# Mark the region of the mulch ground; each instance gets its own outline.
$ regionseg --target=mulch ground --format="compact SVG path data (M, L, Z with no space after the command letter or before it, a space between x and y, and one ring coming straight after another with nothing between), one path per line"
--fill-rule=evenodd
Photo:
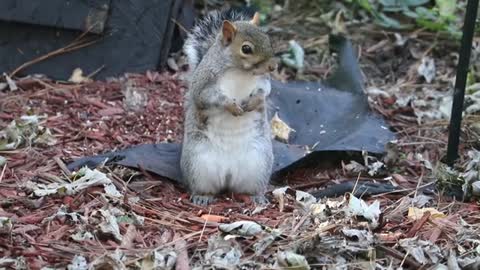
M2 231L0 250L1 257L24 258L31 269L39 269L44 266L61 267L71 263L74 255L82 255L90 261L120 249L130 258L126 264L133 265L152 250L171 247L179 252L178 260L199 260L201 252L206 250L208 237L218 233L218 222L225 223L248 220L273 228L280 228L293 220L293 229L286 230L293 241L301 236L294 234L307 219L298 212L294 201L288 201L280 212L278 202L273 199L271 204L261 212L252 214L256 207L243 198L225 198L207 208L199 207L191 204L184 189L165 179L132 171L124 168L103 168L124 196L123 201L111 202L104 195L101 187L91 187L71 196L58 194L40 198L33 195L28 187L29 181L40 183L50 183L62 179L67 183L69 171L65 171L63 164L76 158L99 153L136 144L175 141L181 139L182 123L182 100L184 88L175 74L149 72L145 75L128 75L121 80L80 84L66 84L31 78L18 81L19 90L15 92L2 92L0 98L0 127L5 128L7 124L25 114L46 115L40 124L50 129L57 140L56 144L48 147L32 146L0 153L8 158L0 178L0 217L11 218L12 226ZM398 258L407 255L390 247L400 238L416 235L433 243L452 240L449 235L459 232L442 223L456 224L461 219L479 222L471 213L479 210L477 205L440 202L436 206L455 213L442 220L427 224L427 220L407 221L405 209L401 209L391 220L384 220L377 233L384 252ZM120 208L125 212L144 217L143 224L119 223L119 231L124 236L121 242L99 233L93 238L81 242L72 240L72 235L84 231L95 231L95 211L107 206ZM306 190L333 182L337 179L347 179L341 167L324 170L299 170L290 174L290 186ZM412 157L402 160L407 173L393 175L394 182L413 191L419 178L426 174L424 167ZM132 112L124 108L125 101L122 88L126 81L132 82L148 95L148 101L143 111ZM388 206L394 205L399 206L404 195L386 194L375 198L379 200L387 216L399 210ZM63 207L69 213L77 213L89 222L73 221L70 216L55 215ZM242 242L245 253L249 253L254 240L248 239ZM326 230L333 235L338 234L341 228L333 227ZM410 265L419 265L410 258Z
M121 78L104 82L97 81L75 84L57 82L42 78L29 77L17 80L18 91L0 91L0 130L23 115L45 116L38 125L49 128L57 142L51 146L26 145L14 150L0 151L0 156L6 157L7 163L0 167L0 219L0 265L18 269L39 269L43 267L64 268L81 256L98 267L108 265L113 269L135 268L152 269L152 261L169 269L173 266L169 258L175 257L177 269L189 269L189 266L211 264L217 250L226 259L231 247L213 246L211 237L219 234L219 224L240 221L253 221L269 228L261 236L237 238L242 256L240 262L246 267L254 262L266 266L276 262L279 267L285 260L279 252L290 248L304 255L319 268L341 262L339 256L345 259L344 266L353 263L352 269L365 267L365 262L375 266L402 265L406 268L417 269L424 267L415 255L415 246L431 251L425 265L433 265L435 255L444 263L451 255L464 259L472 255L479 229L464 224L479 224L478 205L474 203L459 203L435 193L428 194L428 203L417 202L417 188L433 180L423 161L415 156L420 152L425 159L437 161L441 158L447 136L446 121L439 121L423 126L418 124L413 108L394 107L395 97L375 97L371 107L384 116L399 136L398 145L401 156L385 175L374 178L364 175L373 181L393 183L404 189L403 193L383 194L368 198L368 203L379 200L382 217L374 228L363 220L345 216L340 208L332 205L315 214L305 210L293 196L282 201L268 193L271 203L264 209L260 209L241 196L226 196L208 208L190 204L186 191L180 186L157 176L120 167L103 167L98 169L107 175L123 196L119 201L108 197L101 186L93 186L71 195L59 193L43 197L35 196L31 184L70 183L74 178L64 165L74 159L143 143L179 142L181 138L183 113L182 104L184 89L179 74L148 72L144 74L128 74ZM404 55L417 45L428 50L427 42L421 41L399 52L392 38L378 38L378 31L374 38L361 42L362 67L370 79L369 86L390 85L401 77L409 78L409 69L416 60ZM296 170L287 176L289 187L306 191L346 180L355 180L359 175L349 173L342 164L327 169L312 168ZM147 97L145 106L138 110L131 110L125 90L132 84ZM410 206L430 206L442 213L437 215L427 212L415 219L407 213ZM262 241L272 228L281 231L258 255L255 244ZM121 239L101 226L109 223L105 210L115 216ZM327 73L330 69L327 60L323 66L312 66L305 74ZM420 89L427 85L414 78L403 81L405 87ZM361 234L349 235L344 228L359 230L374 237L375 241ZM321 205L340 203L344 198L340 197L328 202L322 200ZM310 41L312 47L325 45L325 39L321 42ZM411 249L402 240L415 239Z

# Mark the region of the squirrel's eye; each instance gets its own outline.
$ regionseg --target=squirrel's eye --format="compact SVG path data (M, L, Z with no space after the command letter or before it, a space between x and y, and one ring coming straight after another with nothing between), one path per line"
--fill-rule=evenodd
M241 49L242 51L242 53L247 54L252 54L253 52L252 48L250 47L252 46L247 45L243 45Z

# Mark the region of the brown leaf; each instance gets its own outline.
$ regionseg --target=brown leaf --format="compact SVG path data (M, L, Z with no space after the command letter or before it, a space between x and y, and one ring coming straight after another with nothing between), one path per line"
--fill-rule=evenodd
M127 229L126 233L123 236L122 242L121 243L121 247L124 248L133 248L134 246L134 241L136 237L137 233L137 231L134 225L130 224Z

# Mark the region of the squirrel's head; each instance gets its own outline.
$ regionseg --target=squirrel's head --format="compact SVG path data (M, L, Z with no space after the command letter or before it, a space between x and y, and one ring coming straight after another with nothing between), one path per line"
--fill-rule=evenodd
M251 71L258 75L275 71L277 64L274 58L274 51L269 36L259 28L259 15L257 11L251 21L235 21L237 22L224 21L222 26L221 39L222 45L229 50L232 57L233 64L246 70Z

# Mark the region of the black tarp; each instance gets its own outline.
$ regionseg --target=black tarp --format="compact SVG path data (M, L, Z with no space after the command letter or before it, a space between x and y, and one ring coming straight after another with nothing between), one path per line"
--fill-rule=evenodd
M51 78L59 80L67 80L75 68L81 68L86 75L99 70L94 79L102 79L112 76L120 76L127 72L142 72L159 69L165 65L172 43L174 33L180 38L180 28L190 28L193 21L188 19L191 9L192 1L184 0L151 0L133 1L111 0L51 0L47 1L29 0L1 0L0 5L0 62L0 74L9 73L24 64L68 45L86 31L91 31L82 39L86 41L97 41L95 44L43 60L23 70L19 75L34 74L44 74Z
M365 151L376 154L383 154L386 143L394 139L394 135L389 129L384 120L370 110L363 90L364 84L354 51L350 42L341 36L331 36L331 49L338 53L339 63L337 70L329 79L322 83L312 82L292 82L285 84L276 81L272 81L272 90L268 112L271 118L277 111L280 118L297 132L292 133L288 144L275 141L274 146L275 161L274 173L287 170L292 166L301 164L307 161L312 162L318 162L317 158L324 155L314 155L318 153L327 151L346 152L358 152ZM181 145L169 143L132 146L127 149L96 156L79 159L69 165L69 169L75 170L83 166L94 167L106 161L112 163L134 168L141 167L145 170L177 181L181 181L179 163Z

